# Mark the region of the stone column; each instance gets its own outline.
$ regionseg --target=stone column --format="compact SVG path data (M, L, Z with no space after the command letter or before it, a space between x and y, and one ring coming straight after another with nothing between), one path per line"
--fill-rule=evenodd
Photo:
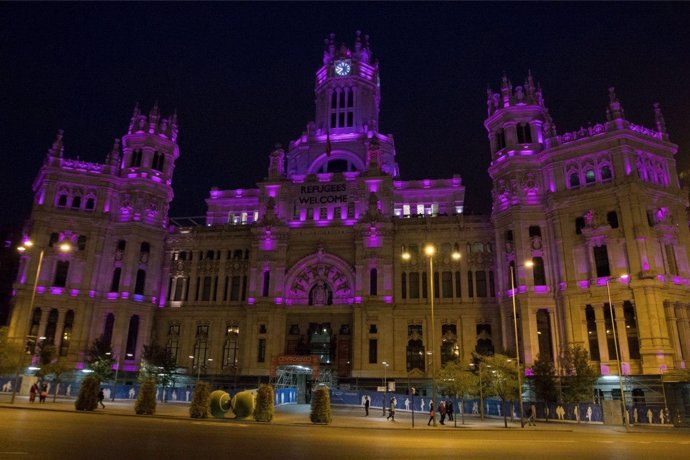
M600 363L609 363L611 358L609 356L608 345L605 327L605 318L604 313L602 308L595 306L593 308L595 315L595 319L597 335L597 340L599 345L600 357Z
M621 367L623 367L623 363L629 363L630 359L629 347L627 335L627 330L625 322L623 305L614 305L615 324L621 363Z

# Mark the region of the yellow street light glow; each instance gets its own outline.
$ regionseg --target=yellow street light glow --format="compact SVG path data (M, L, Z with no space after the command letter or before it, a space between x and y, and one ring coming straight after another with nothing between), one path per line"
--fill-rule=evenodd
M531 260L526 260L524 264L525 267L530 268L534 266L534 262Z
M412 257L411 256L409 252L403 252L402 255L402 259L404 260L408 260Z
M433 256L435 253L435 247L432 245L430 244L425 246L424 251L427 256Z
M16 249L21 253L22 253L26 251L28 249L24 246L20 246Z
M32 247L34 243L30 240L26 240L23 244L23 246L27 248Z
M630 275L628 274L621 274L619 277L620 279L625 280L629 279Z
M461 254L458 252L453 252L452 255L452 259L457 261L461 259Z
M66 242L65 242L61 244L60 243L59 250L63 252L69 252L72 250L72 246L70 243Z

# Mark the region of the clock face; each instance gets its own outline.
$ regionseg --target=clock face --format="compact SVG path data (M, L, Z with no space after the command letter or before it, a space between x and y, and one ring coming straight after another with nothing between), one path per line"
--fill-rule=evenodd
M335 68L335 73L340 76L345 76L350 74L351 70L351 64L349 60L340 60L335 62L334 70Z

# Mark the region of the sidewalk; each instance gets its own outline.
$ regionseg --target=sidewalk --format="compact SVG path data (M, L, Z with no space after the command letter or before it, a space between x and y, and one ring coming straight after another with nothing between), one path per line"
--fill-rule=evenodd
M382 414L381 408L370 408L370 415L366 418L363 407L353 406L332 406L333 418L330 427L408 430L412 429L412 413L396 411L395 421L388 420ZM437 427L428 426L428 413L414 413L414 430L442 430L446 431L479 430L505 430L503 418L486 418L482 421L477 416L466 416L464 425L458 416L456 422L447 421L441 426L437 417ZM18 396L12 405L4 395L0 397L0 407L21 410L29 410L75 412L74 399L59 398L53 403L50 397L46 403L30 403L27 396ZM599 424L551 422L538 421L536 428L525 425L524 430L533 431L559 431L626 432L622 426L611 426ZM276 407L273 425L300 425L311 426L309 405L285 405ZM89 414L119 416L137 416L134 411L135 400L119 400L113 401L105 401L105 409L99 407ZM189 404L182 402L157 402L155 418L171 418L189 420ZM632 426L630 432L646 432L673 429L672 424L662 426ZM215 419L211 417L205 420L221 423L258 423L251 419L235 420L230 410L224 419ZM508 420L508 430L521 430L519 420L513 421ZM688 428L680 428L686 432Z

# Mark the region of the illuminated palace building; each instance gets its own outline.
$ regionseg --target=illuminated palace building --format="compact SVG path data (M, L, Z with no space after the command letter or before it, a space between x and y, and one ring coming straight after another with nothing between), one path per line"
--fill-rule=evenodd
M179 158L177 117L162 118L157 105L146 115L136 107L127 131L100 165L63 157L62 133L58 135L34 183L35 200L26 236L36 243L22 255L10 335L43 337L79 368L90 342L103 335L126 372L137 370L144 346L155 341L169 348L181 369L195 377L198 372L225 386L270 381L292 381L308 392L308 382L378 386L385 372L403 391L408 381L428 389L434 353L437 367L454 358L469 363L473 352L515 351L512 295L516 296L520 354L528 369L540 354L559 364L559 356L569 345L583 345L604 377L618 375L612 326L617 326L621 365L632 393L635 380L683 369L690 354L689 284L687 196L680 187L674 157L678 147L670 142L659 106L653 130L628 121L612 87L604 122L572 132L557 133L541 91L529 75L522 86L513 86L504 76L498 93L488 89L486 128L490 147L493 208L490 217L463 214L465 188L459 175L438 179L401 180L393 136L379 131L380 68L364 35L357 33L353 47L336 46L333 34L326 41L322 64L315 72L315 120L285 149L278 145L268 156L266 177L251 189L210 189L205 222L186 226L168 218L175 162ZM64 254L57 248L67 240L74 249ZM424 249L428 243L435 249L431 262ZM618 386L612 385L604 390L608 399Z

